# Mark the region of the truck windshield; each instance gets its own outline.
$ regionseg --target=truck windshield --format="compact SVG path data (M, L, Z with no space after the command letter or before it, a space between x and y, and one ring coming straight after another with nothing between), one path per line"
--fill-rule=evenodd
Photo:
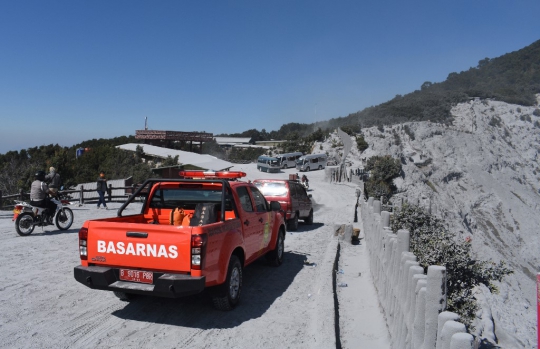
M288 189L285 183L281 182L256 182L254 183L263 194L265 196L277 196L275 197L287 196L288 190Z

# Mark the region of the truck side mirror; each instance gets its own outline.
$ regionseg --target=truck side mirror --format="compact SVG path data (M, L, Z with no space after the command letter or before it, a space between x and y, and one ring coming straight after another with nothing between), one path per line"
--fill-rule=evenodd
M270 203L270 207L272 211L277 211L281 210L281 204L279 202L275 201L271 201Z

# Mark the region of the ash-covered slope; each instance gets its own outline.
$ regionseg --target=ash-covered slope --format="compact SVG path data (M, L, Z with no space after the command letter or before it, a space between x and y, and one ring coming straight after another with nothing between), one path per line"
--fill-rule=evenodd
M506 277L499 285L500 294L491 294L484 286L478 290L477 296L482 307L476 326L477 333L504 348L531 348L536 346L536 273L540 271L540 162L538 154L540 150L540 118L538 106L526 107L488 100L476 100L458 105L452 109L453 124L449 126L428 122L415 122L385 127L383 132L375 127L362 130L369 147L363 154L353 151L349 156L354 166L361 165L363 159L376 155L391 155L402 159L404 176L395 181L400 193L393 197L395 202L405 198L412 202L427 206L431 202L433 212L444 219L451 230L457 232L459 238L471 237L476 257L481 260L506 261L515 274Z

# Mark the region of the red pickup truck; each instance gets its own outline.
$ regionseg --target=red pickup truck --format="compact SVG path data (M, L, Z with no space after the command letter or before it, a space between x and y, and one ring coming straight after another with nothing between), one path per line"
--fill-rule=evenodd
M253 184L235 180L246 175L242 172L221 172L181 171L182 179L149 179L119 208L117 217L85 221L79 232L79 249L81 264L74 268L74 278L88 288L113 291L121 300L129 300L138 294L174 298L198 293L210 287L214 306L221 310L229 310L235 307L240 297L242 284L243 268L265 254L271 265L281 266L284 251L285 225L279 202L268 202ZM139 214L122 216L125 207L142 197L145 201ZM183 221L176 219L178 214L184 217Z

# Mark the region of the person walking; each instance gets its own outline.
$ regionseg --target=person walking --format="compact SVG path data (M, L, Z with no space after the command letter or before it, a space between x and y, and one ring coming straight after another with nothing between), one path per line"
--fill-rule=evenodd
M98 193L99 197L98 204L97 202L97 207L99 209L101 203L105 209L108 209L105 200L104 196L106 191L107 191L107 178L106 180L104 171L100 171L99 177L98 177L97 181L97 185L96 189Z
M56 196L59 189L60 189L61 185L61 178L59 174L54 167L51 166L49 169L50 173L45 176L45 182L48 183L49 190L53 196Z

